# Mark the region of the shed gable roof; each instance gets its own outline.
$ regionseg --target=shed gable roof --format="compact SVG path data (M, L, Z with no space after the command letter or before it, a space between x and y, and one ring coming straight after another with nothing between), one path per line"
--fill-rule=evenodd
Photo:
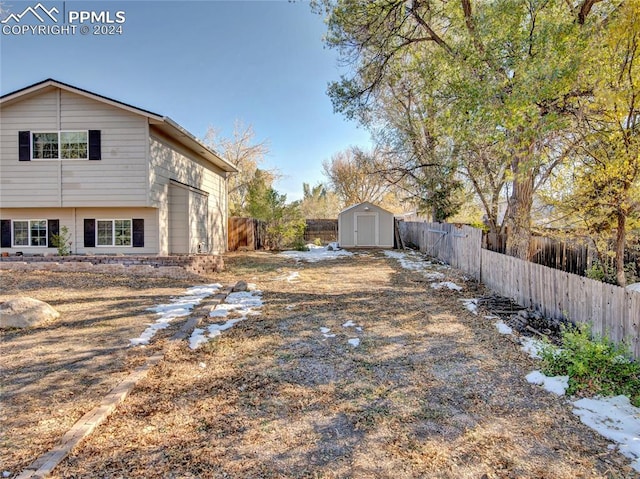
M373 209L379 211L386 213L390 215L393 215L393 213L389 211L370 202L362 202L348 207L340 212L339 215L341 215L350 211L351 210L356 209L362 206L368 207Z
M52 79L42 81L15 91L0 96L0 107L21 101L32 96L37 95L47 88L56 88L86 97L146 117L150 123L174 140L191 150L219 168L226 172L238 172L237 168L231 163L203 143L171 118L98 94Z

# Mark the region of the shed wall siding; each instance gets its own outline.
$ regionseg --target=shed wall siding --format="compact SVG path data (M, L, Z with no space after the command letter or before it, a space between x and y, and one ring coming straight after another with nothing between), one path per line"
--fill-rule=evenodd
M339 243L341 247L349 247L366 246L355 236L356 215L364 215L377 214L377 243L375 246L387 248L393 247L394 241L394 218L393 214L370 203L364 203L347 209L340 213L338 218L339 222Z
M79 207L88 206L103 207L148 206L146 158L148 145L146 133L147 119L119 108L72 93L56 89L51 89L11 105L4 105L0 111L0 204L4 207ZM62 160L18 161L18 131L91 130L101 130L101 161L79 160Z
M207 233L206 242L210 253L223 253L226 249L226 232L227 206L225 201L226 195L226 180L223 172L205 160L199 158L189 151L157 132L152 130L150 140L150 165L149 176L151 205L158 208L162 211L169 211L169 185L172 180L208 193L206 229ZM189 231L199 235L198 231L202 231L202 226L195 226L190 222ZM198 241L193 241L189 238L190 250L197 246ZM169 214L166 221L165 230L169 229ZM189 207L192 213L197 208ZM195 248L191 253L197 253Z

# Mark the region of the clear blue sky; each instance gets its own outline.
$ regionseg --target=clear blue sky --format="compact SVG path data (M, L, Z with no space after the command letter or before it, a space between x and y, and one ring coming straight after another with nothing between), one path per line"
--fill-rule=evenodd
M0 35L0 91L4 94L48 78L52 78L170 117L198 137L203 137L208 127L212 125L230 137L236 119L253 126L258 140L268 140L271 150L264 167L278 169L284 176L275 186L291 200L300 199L303 181L313 184L323 180L320 163L336 152L351 145L370 146L370 138L367 132L333 112L326 90L328 82L340 78L336 52L325 48L322 39L325 29L322 17L312 13L308 2L266 1L44 1L42 5L48 9L55 6L60 12L79 11L124 11L126 16L121 35ZM39 1L0 0L9 13L20 13Z

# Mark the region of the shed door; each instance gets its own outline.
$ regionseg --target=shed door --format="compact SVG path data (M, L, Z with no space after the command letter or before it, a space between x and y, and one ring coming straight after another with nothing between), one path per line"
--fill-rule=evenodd
M355 246L376 246L376 216L373 214L355 214L355 232L354 236L355 242Z

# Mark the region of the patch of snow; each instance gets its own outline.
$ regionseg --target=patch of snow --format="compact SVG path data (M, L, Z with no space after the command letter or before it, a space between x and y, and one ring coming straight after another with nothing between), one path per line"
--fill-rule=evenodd
M502 334L508 335L513 334L513 329L501 320L500 320L495 323L495 325L498 331Z
M146 345L155 335L160 330L167 328L174 319L181 317L188 316L196 305L198 305L202 300L218 291L223 286L217 283L206 285L193 287L186 290L184 295L176 298L171 303L158 305L146 310L156 312L160 316L154 323L150 324L140 336L136 338L130 339L131 345Z
M478 315L478 307L477 303L478 299L476 298L472 298L470 299L460 299L466 308L468 310L472 313L476 315Z
M529 383L543 386L545 390L560 396L564 395L568 386L569 376L561 376L549 377L536 370L530 373L526 377L526 379Z
M296 282L298 281L300 277L300 273L296 271L293 271L286 275L275 278L275 279L279 281Z
M353 339L349 339L348 342L351 346L355 347L359 346L360 342L360 339L358 338L351 338Z
M12 473L9 471L3 471L2 473L2 477L6 478L11 477Z
M499 316L489 315L485 315L484 318L487 319L491 320L496 319L500 319Z
M216 318L221 318L226 317L232 312L239 316L228 320L221 324L212 324L207 327L206 331L198 328L194 329L190 339L190 348L195 349L209 340L216 337L239 322L244 320L251 315L260 315L260 309L264 304L261 298L261 291L256 290L252 291L234 292L227 295L226 302L218 305L209 313L209 317Z
M320 327L320 329L321 333L325 334L330 332L330 328L322 327Z
M199 365L200 368L205 369L207 367L206 363L202 362L200 362Z
M454 283L449 281L444 281L446 282L432 283L431 282L431 287L434 289L438 289L447 288L451 290L461 291L463 288Z
M200 328L195 328L192 333L189 340L189 346L191 349L195 349L201 345L207 342L208 340L204 335L204 330Z
M363 328L362 330L362 327L358 326L355 328L358 332L362 332Z
M541 358L541 352L544 345L542 341L532 338L528 337L522 337L520 340L522 346L521 349L525 352L532 358L537 359Z
M402 252L387 250L383 250L386 257L397 260L400 264L402 268L413 271L424 272L426 268L432 266L431 261L425 261L416 252Z
M357 325L351 320L349 320L342 325L344 327L352 327Z
M640 409L631 405L628 397L622 395L608 398L587 398L578 400L572 403L575 407L574 414L578 415L583 423L593 429L606 438L617 443L619 452L632 460L632 467L640 473Z
M280 253L281 256L285 256L296 260L296 261L315 262L323 260L335 259L339 257L344 257L353 256L353 253L340 249L323 247L312 244L308 244L309 251L284 251Z
M285 305L285 310L288 310L289 311L294 309L298 306L295 304L290 304L286 306Z

